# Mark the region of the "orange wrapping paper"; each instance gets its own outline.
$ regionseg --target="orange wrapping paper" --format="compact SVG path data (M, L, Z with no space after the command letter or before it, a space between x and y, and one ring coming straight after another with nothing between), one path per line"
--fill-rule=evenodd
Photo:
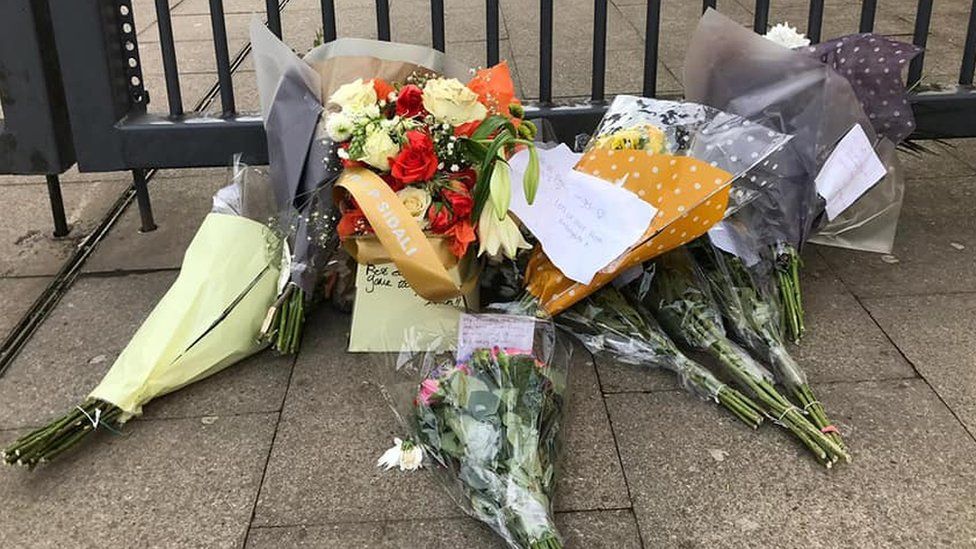
M579 160L576 169L603 179L610 184L620 184L659 210L639 242L596 274L590 284L582 284L566 278L550 261L539 246L534 250L526 271L526 289L538 299L542 307L551 314L557 314L614 279L620 272L694 240L723 218L728 203L732 174L693 157L651 153L645 151L592 148Z

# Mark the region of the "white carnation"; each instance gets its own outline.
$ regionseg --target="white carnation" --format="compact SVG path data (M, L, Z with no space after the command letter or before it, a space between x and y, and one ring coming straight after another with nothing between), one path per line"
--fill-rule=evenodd
M354 128L352 121L344 113L330 113L326 120L326 132L333 141L340 142L350 139Z
M771 28L764 36L769 40L787 48L791 48L805 47L810 45L810 41L804 34L799 32L797 28L790 26L787 22L778 24Z

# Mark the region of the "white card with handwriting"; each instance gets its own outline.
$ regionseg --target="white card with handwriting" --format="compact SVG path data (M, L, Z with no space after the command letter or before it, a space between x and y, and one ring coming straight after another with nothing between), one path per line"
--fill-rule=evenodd
M463 298L459 297L447 303L432 303L417 295L392 263L375 265L357 265L356 292L352 318L348 351L353 352L389 352L446 350L455 346L459 318L464 308ZM449 272L457 278L457 267Z
M540 177L538 190L533 205L528 205L523 191L522 180L528 161L528 151L521 151L509 160L512 170L512 190L511 209L535 236L551 261L567 278L588 285L596 273L622 254L641 238L657 213L656 209L633 193L618 185L573 169L580 156L564 145L545 151L539 149Z
M861 126L857 124L837 144L815 179L816 190L826 201L826 213L829 220L833 220L879 181L888 172L876 154L870 141Z
M514 350L532 353L535 330L535 321L533 317L526 316L499 314L461 314L458 332L457 354L458 360L467 360L476 349L492 349L496 347L505 350Z

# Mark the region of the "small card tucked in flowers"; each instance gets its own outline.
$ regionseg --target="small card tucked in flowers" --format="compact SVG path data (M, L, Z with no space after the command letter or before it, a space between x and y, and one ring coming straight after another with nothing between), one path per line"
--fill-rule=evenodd
M392 263L358 265L356 281L356 293L352 317L348 351L353 352L385 352L445 350L453 345L460 315L464 307L463 297L459 297L445 303L432 303L417 295ZM450 276L457 277L457 266L449 271Z
M531 317L525 316L498 314L461 314L458 329L457 356L459 360L465 360L470 357L473 351L480 348L489 348L514 349L524 352L530 352L533 348L535 329L535 320Z
M573 169L580 157L563 145L547 151L539 150L540 180L536 198L531 206L527 202L520 184L512 184L511 209L536 237L550 260L566 277L587 285L596 273L622 254L642 237L658 210L628 190L598 177L582 173ZM513 182L520 182L528 162L528 152L522 151L510 159Z
M826 200L826 212L828 219L832 220L845 210L886 175L887 171L875 152L866 134L860 125L855 125L838 143L822 167L815 180L817 192Z

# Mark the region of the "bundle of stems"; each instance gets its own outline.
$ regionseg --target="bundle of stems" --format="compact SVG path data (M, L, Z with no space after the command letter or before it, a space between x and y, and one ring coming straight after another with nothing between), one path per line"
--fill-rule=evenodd
M800 285L799 270L802 264L798 251L793 245L785 242L780 242L773 247L774 257L774 268L784 327L791 341L798 344L805 331L801 289Z
M591 352L608 354L620 362L642 366L663 367L677 374L683 387L693 393L721 404L745 424L755 429L763 422L763 410L749 398L733 388L721 382L708 370L682 353L640 303L630 303L614 286L605 286L556 317L556 323L577 337Z
M742 345L757 358L771 365L778 380L790 393L807 413L812 423L842 448L843 442L835 427L828 419L822 403L816 398L802 369L789 353L784 343L775 298L753 275L738 257L722 251L703 238L696 241L688 247L734 339Z
M839 460L851 461L847 451L822 432L808 420L803 411L795 406L774 387L772 375L741 348L727 338L720 316L707 291L707 287L698 282L691 259L686 250L680 249L664 256L655 263L655 271L649 290L643 297L643 302L649 307L671 336L693 349L708 353L722 366L729 376L747 390L766 407L771 418L792 432L814 455L817 460L828 468Z
M283 354L291 354L297 352L301 339L305 318L305 308L306 294L296 283L289 282L270 309L261 332L263 338L270 342L274 349Z
M78 444L101 425L114 432L126 418L124 413L120 408L103 401L92 399L58 419L18 439L2 452L2 459L8 465L16 465L25 466L31 470L41 463L48 462Z

